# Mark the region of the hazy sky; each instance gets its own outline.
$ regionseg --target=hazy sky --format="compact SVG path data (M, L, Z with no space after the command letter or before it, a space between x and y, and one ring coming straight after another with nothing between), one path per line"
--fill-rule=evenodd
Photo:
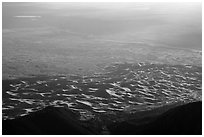
M52 27L58 29L66 30L87 35L91 35L99 38L108 39L130 41L146 41L163 44L169 46L184 48L188 48L201 50L202 46L202 12L201 3L3 3L3 30L7 29L8 30L26 28L34 28Z

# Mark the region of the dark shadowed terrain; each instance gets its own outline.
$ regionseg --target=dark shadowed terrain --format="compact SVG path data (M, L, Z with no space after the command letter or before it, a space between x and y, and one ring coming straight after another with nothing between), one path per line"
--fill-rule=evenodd
M62 135L73 134L77 135L98 134L125 134L154 135L202 135L202 102L195 102L173 108L167 111L159 116L155 115L153 111L147 111L142 114L136 113L132 116L120 122L115 122L111 121L106 125L101 124L101 121L95 119L95 121L90 121L82 122L78 120L78 114L74 113L68 109L62 108L48 107L42 110L24 117L18 118L14 120L3 120L3 134L14 135L12 134L25 135L33 134L42 135ZM103 126L107 126L107 129L103 128ZM128 115L125 113L124 117Z
M141 125L136 122L134 118L133 118L129 120L117 123L112 124L109 126L111 134L125 134L154 135L191 135L195 134L200 135L202 134L202 102L193 102L195 103L191 103L171 109L156 118L152 122L146 123Z

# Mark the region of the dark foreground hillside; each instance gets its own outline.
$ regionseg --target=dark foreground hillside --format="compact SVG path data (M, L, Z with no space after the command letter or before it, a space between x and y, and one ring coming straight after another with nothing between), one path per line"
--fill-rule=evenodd
M29 135L38 134L50 134L54 135L63 134L101 134L105 133L112 134L167 134L165 135L172 134L181 134L185 135L190 134L202 134L202 102L195 102L173 108L155 118L149 118L154 119L149 122L139 125L136 123L134 123L134 118L124 121L120 122L116 122L106 125L107 129L99 128L101 124L98 120L93 123L89 122L84 123L78 119L79 115L68 109L63 108L49 107L46 108L37 112L32 113L29 115L11 120L3 120L2 125L4 135L18 134L25 134Z
M113 134L133 134L160 135L183 135L202 134L202 102L194 102L171 109L158 117L156 120L150 123L142 125L136 126L136 123L131 123L131 120L119 123L116 123L110 126L110 132Z
M90 130L90 131L86 128L82 126L82 125L78 119L78 115L68 109L63 108L51 107L46 107L44 109L26 116L14 119L15 120L4 120L3 123L3 134L36 134L51 134L55 135L62 134L95 134L95 132Z

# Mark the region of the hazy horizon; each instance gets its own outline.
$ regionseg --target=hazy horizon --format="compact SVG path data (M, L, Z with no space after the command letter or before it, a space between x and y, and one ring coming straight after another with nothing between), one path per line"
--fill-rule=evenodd
M2 24L3 28L3 33L10 30L21 29L29 29L42 28L46 27L61 31L68 31L73 33L98 39L105 39L119 41L136 42L140 41L148 43L153 43L153 45L160 45L179 48L186 48L200 50L202 49L202 10L201 3L137 3L139 2L133 3L9 3L3 2Z

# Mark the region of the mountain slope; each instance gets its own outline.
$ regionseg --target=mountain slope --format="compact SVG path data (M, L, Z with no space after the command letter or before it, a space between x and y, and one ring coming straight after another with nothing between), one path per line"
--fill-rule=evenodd
M72 111L68 109L63 108L49 107L43 109L37 112L32 113L29 115L11 120L3 120L3 134L23 134L32 135L37 134L57 135L76 134L74 135L87 134L99 134L103 133L102 129L99 130L98 125L107 127L107 133L112 134L145 134L154 135L158 134L165 135L177 135L181 134L183 135L198 134L202 134L202 102L194 102L173 108L158 116L152 115L145 118L141 119L141 123L134 122L134 118L129 119L122 122L116 122L108 125L102 125L101 121L94 121L94 123L89 122L83 123L84 122L79 120L79 114ZM136 116L135 119L139 119Z
M69 110L64 108L63 108L48 107L44 109L26 116L22 117L12 120L7 120L3 121L3 134L28 134L26 135L35 134L45 134L49 135L49 134L53 135L78 134L90 134L94 132L92 130L92 132L88 130L84 127L81 124L77 119L77 114L76 114Z
M110 133L113 134L137 134L162 135L183 135L198 134L202 134L202 102L193 102L195 103L191 103L174 108L169 110L160 116L154 121L143 125L139 125L139 126L135 123L131 122L134 120L119 122L121 123L113 123L115 124L109 126Z

